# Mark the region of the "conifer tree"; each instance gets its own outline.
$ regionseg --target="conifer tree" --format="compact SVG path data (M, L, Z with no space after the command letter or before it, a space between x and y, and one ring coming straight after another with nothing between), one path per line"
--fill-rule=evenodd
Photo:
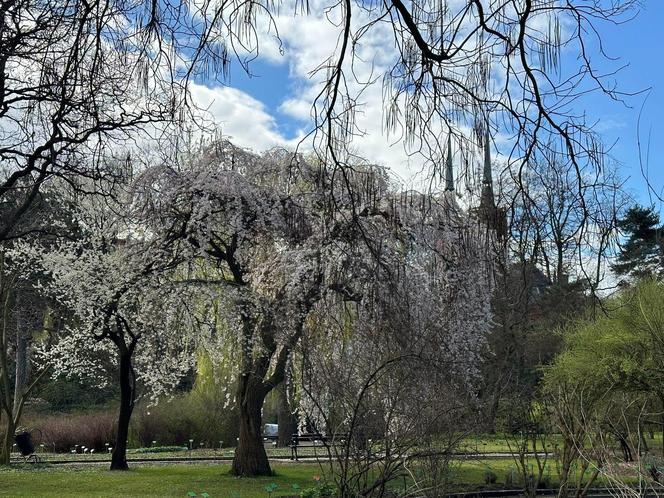
M663 258L664 254L662 226L660 224L659 214L655 211L653 206L647 207L635 205L628 210L623 218L618 221L618 226L627 239L621 246L617 261L611 268L619 275L640 278L652 275L660 275L664 274Z

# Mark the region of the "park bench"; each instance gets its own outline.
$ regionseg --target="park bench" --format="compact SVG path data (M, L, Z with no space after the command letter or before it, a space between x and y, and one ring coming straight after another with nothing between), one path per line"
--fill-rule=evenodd
M318 433L302 433L304 434L293 433L289 447L291 450L291 460L298 461L298 448L308 447L311 448L328 448L331 446L344 445L347 438L347 434L338 434L331 436Z

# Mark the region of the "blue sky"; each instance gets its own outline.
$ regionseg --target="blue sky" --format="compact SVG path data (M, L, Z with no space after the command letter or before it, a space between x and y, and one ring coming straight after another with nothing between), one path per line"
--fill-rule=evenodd
M646 0L642 10L634 20L619 26L603 26L602 32L606 53L621 60L610 65L629 64L614 78L623 91L630 92L651 88L648 94L626 99L630 107L609 100L603 96L596 96L587 100L587 114L599 119L599 130L608 144L616 143L611 153L619 161L622 175L629 178L627 184L630 191L642 203L649 203L650 199L639 164L637 136L637 126L642 105L643 109L640 121L640 129L644 166L648 168L651 184L661 192L664 184L664 3L660 0Z
M616 26L606 23L597 25L603 40L605 52L619 60L607 61L596 55L593 59L600 71L612 71L621 66L626 65L613 79L621 90L629 93L650 89L647 93L625 98L626 103L616 102L599 93L585 97L579 102L579 110L584 109L590 122L597 121L596 131L601 134L605 143L612 146L611 155L619 165L621 176L627 179L626 188L641 204L651 202L641 170L639 159L637 125L641 108L640 131L643 165L647 169L651 183L660 192L664 186L664 72L664 44L661 39L664 22L664 0L644 0L642 11L630 22ZM335 30L329 31L324 20L285 14L280 21L281 34L285 44L283 56L270 33L263 35L261 56L250 65L253 76L248 76L237 63L231 67L231 77L226 86L206 84L201 86L203 105L212 105L211 111L222 125L222 130L242 145L260 149L281 143L292 146L307 128L309 112L307 104L316 87L316 82L308 79L312 61L334 49ZM368 144L365 152L378 162L405 162L404 156L380 136L380 124L373 128L373 135L362 140ZM567 52L563 56L573 65L576 54ZM366 116L371 123L380 119L375 116Z

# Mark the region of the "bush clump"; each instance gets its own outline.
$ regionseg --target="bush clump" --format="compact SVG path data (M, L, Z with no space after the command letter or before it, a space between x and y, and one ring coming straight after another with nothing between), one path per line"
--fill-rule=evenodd
M97 452L105 450L107 442L110 446L114 445L116 430L116 415L110 411L98 411L88 413L52 415L36 418L31 421L30 425L35 433L33 437L36 444L44 444L46 449L53 450L57 452L69 452L77 446L84 446L89 449Z

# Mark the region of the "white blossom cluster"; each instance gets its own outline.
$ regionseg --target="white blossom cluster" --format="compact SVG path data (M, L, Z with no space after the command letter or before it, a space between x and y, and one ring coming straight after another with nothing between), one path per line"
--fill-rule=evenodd
M40 291L56 300L64 311L64 331L42 345L38 352L39 362L52 367L53 376L88 377L103 385L109 382L117 369L119 346L131 348L134 376L144 393L154 398L172 390L193 365L193 341L192 304L195 296L187 286L179 283L177 255L161 236L149 238L137 232L130 214L107 201L80 202L75 216L80 232L73 241L69 233L46 247L32 243L18 243L10 254L15 265L44 275L39 284Z
M346 252L355 251L346 264L353 267L355 278L364 273L354 304L330 299L317 308L307 343L302 350L301 394L299 411L301 423L322 432L344 434L353 431L366 435L372 432L383 440L399 441L441 429L430 425L447 419L445 415L454 412L460 400L472 398L481 348L484 344L491 322L492 263L484 229L459 209L439 199L408 193L395 199L388 196L360 225L374 245L372 251L360 245L346 248Z

